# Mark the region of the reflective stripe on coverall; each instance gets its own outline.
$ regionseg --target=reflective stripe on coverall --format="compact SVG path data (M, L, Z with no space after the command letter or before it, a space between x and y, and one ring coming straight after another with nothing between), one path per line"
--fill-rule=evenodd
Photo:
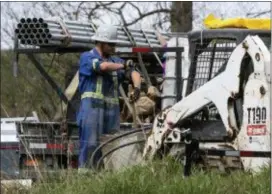
M101 134L109 133L119 128L120 122L120 115L118 95L118 89L120 82L124 81L125 74L123 70L119 70L114 72L100 72L100 64L104 61L95 48L89 52L83 53L80 58L79 79L79 91L81 94L81 103L78 115L77 116L77 121L79 128L80 145L79 158L79 163L78 167L81 168L89 167L88 161L92 153L99 144L99 138ZM107 61L118 62L122 62L122 59L110 57ZM101 157L101 152L96 155L95 162Z

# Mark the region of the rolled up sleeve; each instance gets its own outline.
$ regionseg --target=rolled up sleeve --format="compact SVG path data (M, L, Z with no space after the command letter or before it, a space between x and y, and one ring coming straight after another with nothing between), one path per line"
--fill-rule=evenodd
M100 65L102 62L99 58L95 56L88 53L83 53L80 58L80 64L79 72L84 75L89 76L93 73L91 72L101 72Z

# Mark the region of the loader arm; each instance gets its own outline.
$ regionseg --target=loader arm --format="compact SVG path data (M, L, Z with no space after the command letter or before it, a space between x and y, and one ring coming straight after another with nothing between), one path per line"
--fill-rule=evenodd
M246 54L247 54L251 57L254 69L254 74L269 79L269 74L270 54L267 48L258 36L252 36L248 35L245 40L236 47L229 58L225 71L220 74L172 106L164 110L158 115L156 117L153 126L152 132L146 143L143 154L144 158L153 158L164 142L165 139L174 128L177 128L177 123L181 121L202 109L208 104L213 103L218 110L228 135L230 138L234 138L237 134L239 130L235 118L233 102L239 92L240 83L244 81L240 79L242 61Z

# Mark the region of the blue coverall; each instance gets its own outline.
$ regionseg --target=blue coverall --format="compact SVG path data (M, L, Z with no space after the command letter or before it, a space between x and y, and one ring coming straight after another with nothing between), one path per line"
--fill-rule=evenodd
M89 167L88 164L90 156L99 144L99 138L101 134L109 133L119 128L120 122L120 115L118 95L119 95L118 90L119 84L124 80L125 76L124 70L120 70L111 72L101 72L100 68L100 64L105 61L119 63L124 61L122 59L115 57L111 57L107 60L103 59L95 48L90 51L85 52L80 56L79 79L79 91L81 95L81 102L77 118L77 123L79 127L80 148L79 153L79 168L84 168ZM101 156L101 152L97 154L96 153L95 164ZM127 73L131 74L132 70Z

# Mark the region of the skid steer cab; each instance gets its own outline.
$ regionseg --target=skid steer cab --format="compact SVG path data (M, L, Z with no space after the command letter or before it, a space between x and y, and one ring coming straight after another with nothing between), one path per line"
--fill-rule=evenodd
M190 46L190 61L187 66L188 72L183 72L188 76L182 77L183 86L182 91L183 95L181 100L163 107L163 111L155 117L151 134L146 142L143 155L144 159L152 159L156 156L171 155L181 158L185 163L184 176L190 175L190 169L193 162L205 167L215 167L223 170L236 169L242 169L257 172L263 167L270 165L271 152L270 143L270 89L271 85L270 68L271 31L266 30L228 29L217 29L192 32L188 33L188 38ZM166 66L172 63L174 59L168 59Z

